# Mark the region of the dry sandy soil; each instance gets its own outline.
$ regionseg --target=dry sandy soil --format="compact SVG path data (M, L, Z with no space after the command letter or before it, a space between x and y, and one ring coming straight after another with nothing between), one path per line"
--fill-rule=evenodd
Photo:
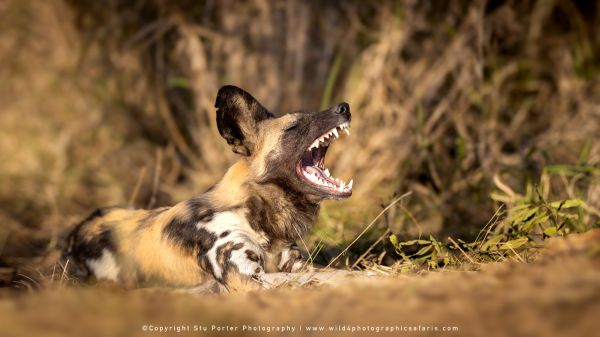
M236 335L276 335L278 328L293 329L294 335L439 335L482 336L486 335L547 336L593 336L600 326L600 229L581 235L573 235L565 239L553 239L534 262L526 264L515 261L483 265L480 272L431 272L416 276L399 276L365 280L358 277L335 284L224 295L199 296L160 290L124 291L107 286L81 287L55 287L26 294L0 293L0 336L54 336L77 335L101 336ZM323 327L324 332L308 332L314 327ZM358 332L342 331L348 329L368 329ZM144 327L149 330L164 329L168 331L143 331ZM455 331L442 331L449 328Z
M156 53L156 58L177 66L189 80L198 107L193 112L214 120L214 97L221 77L230 77L256 91L257 96L286 102L319 105L319 77L325 87L331 74L329 60L349 58L343 67L359 70L343 92L357 112L347 152L338 147L338 167L363 174L363 191L377 190L387 176L401 180L395 190L415 190L411 212L434 232L444 223L460 224L465 219L478 226L489 219L492 201L480 204L493 188L492 174L510 169L507 182L517 187L531 168L558 163L582 164L581 153L588 153L586 165L598 168L599 124L598 38L592 39L597 15L583 11L585 1L510 2L484 17L480 2L462 6L458 1L452 11L432 11L445 19L427 26L427 11L418 12L399 26L388 7L374 9L385 23L378 32L362 25L315 36L317 45L287 43L285 48L273 44L273 54L264 53L263 41L287 41L289 34L274 21L257 27L255 12L229 11L235 3L223 1L223 17L243 35L213 34L202 25L177 18L173 30L182 34L174 53ZM447 271L341 281L337 284L288 287L259 292L198 296L157 289L126 291L107 285L68 287L55 284L28 293L0 287L0 337L39 336L121 336L276 335L266 328L279 327L294 329L293 335L450 335L585 336L600 335L600 229L586 234L550 241L545 252L529 264L513 261L483 265L478 272ZM79 220L84 211L102 205L133 203L138 180L143 181L136 206L145 206L153 198L155 162L159 162L158 149L173 141L162 131L163 118L145 74L146 46L133 46L123 55L87 38L124 28L118 24L133 18L124 11L88 35L75 28L75 15L65 1L0 0L0 215L0 247L11 233L11 246L30 252L47 246L44 240L34 247L19 244L19 237L29 242L33 235L45 239ZM175 184L183 161L171 145L166 148L164 173L162 203L189 197L221 175L227 161L221 151L225 145L214 127L198 145L209 165L213 173L195 168L184 174L189 181ZM284 26L297 29L294 40L305 41L301 31L310 29L302 3L312 6L318 2L279 2L261 14L277 19L282 9L298 16ZM324 76L291 76L280 68L302 69L305 64L323 71ZM585 203L600 208L598 184L589 186ZM196 53L201 60L213 60L203 69L184 69ZM334 21L325 10L314 17L329 31ZM358 0L355 4L344 3L344 12L360 14L363 8ZM256 51L241 49L244 40L257 41ZM570 191L581 181L578 172L572 183L558 190ZM100 2L67 1L84 9ZM308 45L318 61L303 58ZM374 42L366 50L358 49L366 37ZM351 233L341 217L338 233ZM124 1L105 2L108 12ZM464 155L456 154L457 140L463 143ZM443 218L443 214L462 214L460 220ZM173 78L166 70L150 77ZM250 1L245 5L261 4L271 6L269 1ZM562 192L554 200L576 198ZM256 85L256 75L270 80ZM311 327L323 327L323 332L307 332ZM188 34L197 28L202 40ZM205 38L216 41L197 47ZM273 39L259 27L282 38ZM4 249L5 256L22 256ZM472 42L480 40L487 53ZM454 79L455 85L445 86L446 79ZM481 68L494 70L482 77ZM443 213L436 205L448 203ZM153 1L129 1L137 5ZM430 186L449 186L440 191ZM412 158L402 171L405 158ZM458 331L440 331L453 326ZM365 224L357 220L359 232ZM170 34L152 48L162 45Z

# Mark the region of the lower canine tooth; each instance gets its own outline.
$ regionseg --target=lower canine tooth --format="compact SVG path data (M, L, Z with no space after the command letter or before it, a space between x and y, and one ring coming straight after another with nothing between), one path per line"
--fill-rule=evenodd
M348 183L348 187L351 188L352 188L353 184L353 179Z

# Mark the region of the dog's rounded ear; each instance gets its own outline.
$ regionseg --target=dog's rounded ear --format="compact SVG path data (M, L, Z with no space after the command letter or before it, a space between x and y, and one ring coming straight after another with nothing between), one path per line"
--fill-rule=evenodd
M245 91L235 86L228 85L221 88L218 93L215 105L217 109L217 125L220 135L232 146L233 152L246 156L250 156L253 152L256 143L258 128L257 126L260 121L275 117L267 110L253 97Z

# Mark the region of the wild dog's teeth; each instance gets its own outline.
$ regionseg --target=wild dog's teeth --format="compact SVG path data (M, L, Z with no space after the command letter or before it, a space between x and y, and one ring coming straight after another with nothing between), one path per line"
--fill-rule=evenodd
M350 132L349 129L345 128L342 130L349 136L350 136Z
M324 172L325 175L329 177L330 177L330 173L328 169L325 169Z
M339 138L339 134L338 133L337 128L336 128L332 130L332 133L336 136L334 137Z
M351 188L352 188L353 184L353 179L348 183L348 187Z

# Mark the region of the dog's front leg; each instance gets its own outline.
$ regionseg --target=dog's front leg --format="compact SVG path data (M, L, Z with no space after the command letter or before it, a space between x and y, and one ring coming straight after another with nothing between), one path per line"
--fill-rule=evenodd
M226 291L233 292L263 288L261 281L261 275L265 274L265 260L262 251L256 243L248 239L236 241L225 241L215 245L210 251L200 257L200 265L202 269L211 273L215 280L219 282Z
M305 264L302 258L300 250L295 244L292 244L282 247L281 251L279 255L279 260L277 266L277 272L296 272L302 268Z
M302 255L300 250L296 244L291 244L283 247L279 255L277 268L277 272L289 273L304 272L312 272L317 270L322 269L322 267L304 259Z

